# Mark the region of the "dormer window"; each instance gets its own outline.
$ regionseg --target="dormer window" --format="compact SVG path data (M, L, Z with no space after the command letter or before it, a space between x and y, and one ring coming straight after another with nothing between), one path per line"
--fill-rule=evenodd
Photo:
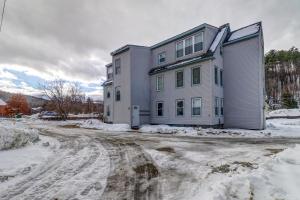
M176 45L176 57L179 58L183 56L184 54L183 45L183 41L179 41L181 42L177 42Z
M161 52L163 53L158 54L158 64L161 64L165 62L166 60L166 52Z
M185 40L185 55L188 55L193 53L193 42L192 37Z
M107 79L112 79L113 75L113 68L111 67L107 67Z
M194 36L194 50L195 52L202 51L203 49L203 32L201 32L201 33Z

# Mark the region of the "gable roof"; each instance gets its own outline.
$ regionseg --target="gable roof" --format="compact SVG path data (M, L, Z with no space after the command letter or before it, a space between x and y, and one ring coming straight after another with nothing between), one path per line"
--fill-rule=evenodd
M227 44L235 43L236 42L245 39L251 38L257 36L258 36L259 33L261 29L261 22L257 22L257 23L252 24L241 28L231 32L227 39L224 43Z
M4 102L1 98L0 101L0 106L6 106L7 104L8 103Z

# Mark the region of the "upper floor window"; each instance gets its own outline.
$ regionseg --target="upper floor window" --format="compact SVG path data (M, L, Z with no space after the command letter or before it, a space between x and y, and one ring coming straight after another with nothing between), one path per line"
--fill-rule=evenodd
M181 42L177 42L176 45L176 57L179 58L183 56L184 54L183 45L184 47L183 42L184 41L179 41Z
M159 91L163 90L163 75L160 75L156 76L156 91Z
M217 97L215 97L215 115L218 116L219 114L219 98Z
M188 55L193 53L193 43L192 36L191 38L185 39L185 55Z
M166 52L161 52L163 53L158 54L158 64L164 63L166 60Z
M192 69L192 85L195 85L200 84L200 75L201 77L200 71L200 67L195 67L193 68Z
M115 90L115 101L120 101L121 100L120 87L116 87Z
M214 72L215 85L216 83L218 86L219 81L218 80L218 69L215 65Z
M182 70L178 71L175 72L176 76L176 87L183 87L184 85L184 71Z
M184 114L184 100L176 100L176 116L183 116Z
M156 107L157 116L163 116L163 102L157 102Z
M113 75L113 68L112 67L108 67L107 70L107 79L112 79Z
M107 91L107 98L110 98L110 91Z
M195 97L197 98L192 98L192 116L199 116L201 115L202 99L199 97Z
M121 72L121 62L120 58L119 58L115 60L115 74L120 74Z
M201 33L194 36L194 52L202 51L203 49L203 32L201 32Z
M220 70L220 85L223 86L223 70Z

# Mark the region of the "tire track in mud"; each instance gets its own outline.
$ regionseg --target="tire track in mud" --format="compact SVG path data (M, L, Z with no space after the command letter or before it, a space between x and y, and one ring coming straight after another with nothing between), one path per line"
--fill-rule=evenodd
M150 156L146 154L140 146L132 141L133 140L128 140L119 138L101 137L97 137L94 139L98 140L107 151L110 157L111 171L107 181L106 187L102 196L101 195L101 199L106 200L115 200L119 199L126 200L130 200L134 199L139 200L152 200L162 199L161 192L161 188L159 182L159 178L160 174L157 168L154 164Z

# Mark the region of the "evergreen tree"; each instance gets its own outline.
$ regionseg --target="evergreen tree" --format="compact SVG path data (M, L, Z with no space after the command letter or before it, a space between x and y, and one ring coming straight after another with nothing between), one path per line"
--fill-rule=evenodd
M290 93L284 93L282 96L282 103L285 109L286 108L288 109L293 108L298 108L297 103L293 97Z

